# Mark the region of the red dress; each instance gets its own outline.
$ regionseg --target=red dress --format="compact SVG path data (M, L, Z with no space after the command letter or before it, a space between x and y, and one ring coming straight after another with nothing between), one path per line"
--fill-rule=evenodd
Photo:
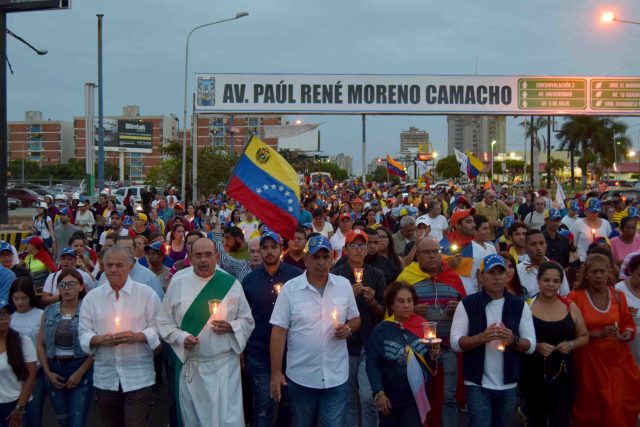
M590 338L589 344L575 351L576 383L576 392L573 413L574 425L582 427L593 426L608 426L635 427L640 413L640 372L631 353L629 342L619 342L616 337L606 337L602 338ZM609 287L610 301L608 309L604 311L595 308L585 290L581 289L570 293L568 297L580 308L587 328L589 332L602 330L605 326L617 323L621 332L628 328L633 330L635 336L636 329L629 311L624 294Z

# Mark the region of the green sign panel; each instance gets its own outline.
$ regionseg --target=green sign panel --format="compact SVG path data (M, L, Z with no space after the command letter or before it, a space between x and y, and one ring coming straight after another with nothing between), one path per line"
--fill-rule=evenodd
M523 78L518 80L518 105L520 109L527 110L553 109L566 110L584 110L587 106L587 85L585 79L556 78Z
M640 111L640 79L591 79L591 108L594 110L633 110Z

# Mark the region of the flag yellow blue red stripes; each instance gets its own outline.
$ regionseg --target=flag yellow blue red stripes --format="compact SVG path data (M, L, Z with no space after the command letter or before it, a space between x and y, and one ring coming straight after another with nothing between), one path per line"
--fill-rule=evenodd
M234 169L227 188L227 195L236 199L272 230L289 239L293 237L294 232L298 224L298 215L300 211L300 191L297 174L291 165L280 155L257 137L253 136L244 151Z
M474 156L469 152L467 155L468 159L467 166L467 175L469 179L473 179L481 173L485 165L479 159Z
M404 166L398 162L391 158L389 154L388 153L386 158L387 166L387 170L389 174L397 176L402 178L406 178L406 171Z

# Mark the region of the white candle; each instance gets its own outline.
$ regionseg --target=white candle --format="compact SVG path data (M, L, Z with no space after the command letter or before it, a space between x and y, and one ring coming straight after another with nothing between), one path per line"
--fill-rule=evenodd
M451 248L451 253L454 254L458 251L458 246L456 244L452 244L454 245L451 245L450 250Z
M115 328L115 332L117 333L121 332L121 321L119 316L116 316L114 320Z
M337 328L338 324L337 315L338 313L336 308L334 308L331 314L332 320L332 322L335 328L336 326Z
M361 284L362 283L363 273L363 268L355 268L353 272L354 272L354 276L357 284Z
M282 288L282 284L280 283L278 283L274 285L274 289L276 293L276 294L280 295L278 294L280 293Z
M211 319L215 321L216 320L220 320L221 301L216 299L208 301L208 302Z

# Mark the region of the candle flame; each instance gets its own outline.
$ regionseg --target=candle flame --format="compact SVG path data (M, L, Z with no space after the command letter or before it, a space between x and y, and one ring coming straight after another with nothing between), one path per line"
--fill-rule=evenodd
M337 309L334 308L334 309L331 314L333 320L336 321L337 321Z
M277 284L274 286L276 294L279 294L281 291L282 286L279 284Z
M455 253L458 249L458 246L456 244L452 244L454 245L451 245L451 251Z

